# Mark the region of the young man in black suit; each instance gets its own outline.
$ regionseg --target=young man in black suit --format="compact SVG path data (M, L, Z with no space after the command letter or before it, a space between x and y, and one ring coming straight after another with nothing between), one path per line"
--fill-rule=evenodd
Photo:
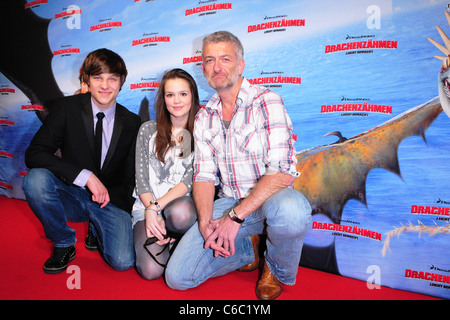
M83 64L84 80L89 86L90 93L76 95L63 98L54 102L49 114L31 142L25 154L26 165L31 169L24 180L23 189L31 209L43 225L46 236L54 243L53 254L45 263L43 268L45 273L58 273L65 270L69 262L75 258L75 231L67 225L67 221L79 222L90 221L92 233L106 262L117 270L126 270L134 266L134 252L131 219L129 213L133 204L135 140L141 121L139 117L115 101L127 75L127 69L121 57L108 49L99 49L89 53ZM60 156L54 154L58 149L62 152Z

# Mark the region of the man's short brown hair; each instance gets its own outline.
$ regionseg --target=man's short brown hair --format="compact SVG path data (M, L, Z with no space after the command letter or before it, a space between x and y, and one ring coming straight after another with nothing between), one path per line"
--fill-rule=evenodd
M89 84L89 77L94 75L98 75L104 73L110 73L115 74L119 76L121 80L121 87L126 79L128 72L124 60L116 53L110 50L105 48L101 48L96 50L89 53L85 59L80 69L80 81Z

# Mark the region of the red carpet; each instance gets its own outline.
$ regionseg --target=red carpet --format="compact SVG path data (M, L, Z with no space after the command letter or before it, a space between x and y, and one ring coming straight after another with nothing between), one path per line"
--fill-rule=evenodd
M42 265L49 256L51 251L50 242L46 239L41 225L30 209L26 201L18 200L0 196L0 204L2 219L0 226L1 256L2 262L0 266L0 299L5 300L99 300L119 299L127 300L257 300L254 290L258 275L257 271L246 273L234 272L222 277L210 280L196 288L182 292L173 290L167 287L162 279L147 281L139 277L135 270L120 272L115 271L106 264L97 252L87 251L84 247L84 241L87 231L87 223L74 223L70 225L77 230L77 257L71 264L79 267L79 272L63 273L55 275L43 274ZM369 291L365 282L300 267L296 286L286 286L279 300L440 300L434 297L383 287ZM80 289L68 287L74 283L80 283ZM71 281L79 275L78 282Z

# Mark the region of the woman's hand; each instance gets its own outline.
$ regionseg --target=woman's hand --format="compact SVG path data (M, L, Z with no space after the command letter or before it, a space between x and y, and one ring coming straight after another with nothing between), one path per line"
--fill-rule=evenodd
M156 237L159 241L155 242L159 245L163 245L168 243L171 239L169 238L165 239L165 236L167 233L164 220L161 214L157 214L157 210L156 206L152 203L145 211L145 215L146 233L148 238Z

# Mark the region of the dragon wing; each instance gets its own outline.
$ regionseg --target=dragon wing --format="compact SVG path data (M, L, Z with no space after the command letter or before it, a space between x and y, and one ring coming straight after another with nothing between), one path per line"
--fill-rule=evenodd
M368 174L373 168L383 168L400 176L400 171L397 152L400 142L407 137L415 135L425 137L424 132L443 110L437 97L428 102L411 109L384 123L367 131L342 142L305 150L297 154L297 169L301 174L294 182L294 188L302 193L309 201L313 210L313 214L322 213L336 223L340 222L344 206L349 199L356 199L366 205L366 193L365 185Z
M4 42L8 44L7 48L2 49L2 63L0 63L0 71L29 98L32 104L44 105L47 101L64 96L59 87L54 77L51 66L53 55L50 48L47 35L48 31L48 27L51 20L38 17L30 10L25 8L26 1L8 1L2 3L1 16L0 23L3 30L9 30L5 34ZM41 112L37 112L38 117L42 118L46 116Z

